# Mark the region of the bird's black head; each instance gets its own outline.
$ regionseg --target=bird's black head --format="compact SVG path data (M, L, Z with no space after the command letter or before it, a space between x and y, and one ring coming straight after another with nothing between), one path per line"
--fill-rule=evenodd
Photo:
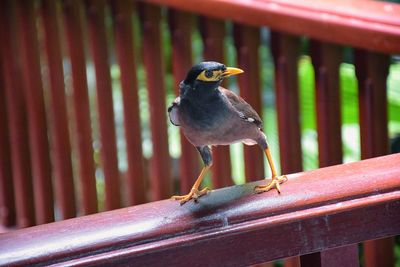
M242 70L237 68L227 67L224 64L212 61L208 61L206 62L202 62L193 66L188 73L183 83L193 88L216 88L221 83L224 78L234 75L239 74L243 72Z

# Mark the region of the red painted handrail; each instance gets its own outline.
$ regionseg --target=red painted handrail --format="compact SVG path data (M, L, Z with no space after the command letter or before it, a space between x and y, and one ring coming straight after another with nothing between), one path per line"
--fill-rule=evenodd
M299 35L303 35L323 41L362 48L385 53L400 53L400 46L400 5L367 0L332 0L328 1L320 0L301 0L297 1L283 0L255 0L251 1L237 0L160 0L144 0L148 2L171 7L199 14L256 26L267 26L277 31Z
M0 235L0 265L54 264L71 266L84 265L134 264L138 266L162 266L182 264L188 265L201 263L208 266L218 266L222 259L225 265L233 264L242 265L268 261L284 257L303 254L371 239L400 234L400 158L400 153L353 163L324 168L312 171L289 175L289 181L282 186L282 192L279 196L275 191L257 195L252 193L255 183L252 183L216 190L201 198L198 203L189 202L183 206L172 200L165 200L107 212L19 230Z

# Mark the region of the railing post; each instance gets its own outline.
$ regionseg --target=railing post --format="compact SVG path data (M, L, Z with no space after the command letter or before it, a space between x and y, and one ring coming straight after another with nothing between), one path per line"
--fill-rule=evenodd
M300 132L299 109L298 76L299 37L273 32L271 34L271 46L272 54L274 59L275 71L276 104L278 119L279 138L281 162L281 172L284 174L302 171L301 139Z
M237 54L238 66L245 70L245 74L238 77L241 96L251 105L260 116L262 118L263 113L262 106L262 95L260 81L260 69L259 56L258 52L260 43L260 29L257 27L246 26L238 24L234 24L234 37ZM264 156L262 151L259 146L244 146L245 172L246 181L251 181L258 180L264 176ZM268 125L264 125L264 127L268 127Z
M299 38L289 35L282 34L277 32L271 32L271 49L275 67L276 106L277 110L280 151L281 173L286 174L301 171L302 167L301 142L299 115L298 71ZM285 260L285 267L291 267L299 266L299 257L293 257Z
M184 79L188 71L192 66L192 61L191 34L193 27L194 17L187 13L170 9L168 14L172 45L172 63L174 78L174 87L176 95L179 95L179 82ZM180 189L181 193L185 193L190 190L194 181L198 175L200 170L199 166L199 154L195 148L186 138L180 130L181 142L181 155L179 164L180 168Z
M359 99L360 132L361 144L361 158L364 159L388 154L389 150L387 111L387 101L386 82L390 60L389 56L358 49L355 52L355 57L356 73L358 81ZM366 267L380 266L385 267L393 266L394 262L394 252L393 250L394 238L388 238L386 239L368 241L364 243L365 263Z
M105 1L97 1L93 0L86 3L86 11L88 24L89 38L89 43L95 68L96 78L97 100L99 118L101 145L101 154L105 185L105 210L111 210L121 207L121 198L119 184L119 173L117 157L115 129L112 90L111 79L108 58L108 53L106 31L104 18Z
M342 158L343 154L342 150L341 127L340 89L339 86L339 67L342 60L342 50L340 46L320 42L312 40L311 45L311 57L315 72L315 82L316 108L318 139L319 166L324 167L342 163Z
M0 46L0 149L0 221L0 228L14 226L16 222L14 195L14 185L13 181L10 142L11 135L8 118L7 107L6 90L6 81L5 74L6 64L12 64L4 61L3 50ZM7 40L4 27L10 26L2 19L0 22L0 39ZM0 17L5 15L0 13ZM3 4L0 8L4 8Z
M350 245L337 248L325 250L318 253L314 253L301 256L301 266L306 267L337 267L341 266L352 267L359 267L358 258L358 245Z
M15 5L13 1L1 1L0 18L3 35L8 42L1 42L1 51L2 55L5 84L5 95L7 103L6 107L7 111L10 134L10 146L12 175L14 187L16 222L17 227L25 227L35 225L31 167L26 114L26 105L24 97L23 86L21 78L22 74L22 70L19 62L20 58L17 49L18 40L17 35L15 13Z
M358 80L359 98L360 131L361 145L361 157L364 159L388 154L389 150L387 108L387 93L386 82L390 60L389 56L358 49L355 52L356 75Z
M134 56L134 46L132 20L133 5L130 1L119 0L110 2L113 10L114 28L114 33L116 45L116 49L121 75L121 82L124 118L124 125L127 155L128 169L126 175L126 179L128 195L128 205L134 205L144 203L146 200L144 180L145 175L142 151L141 132L139 111L138 90L136 72L136 64Z
M172 191L172 183L169 152L167 134L167 125L165 95L164 71L161 35L160 27L161 15L161 8L155 5L141 4L140 8L140 12L142 28L142 43L143 59L146 72L146 80L149 99L151 132L153 145L153 152L151 160L151 171L150 176L152 200L156 200L170 198Z
M203 56L205 61L215 61L224 62L224 48L225 26L224 21L205 17L200 17L199 21L198 21L204 47ZM229 146L219 146L217 147L213 147L213 158L212 177L213 187L218 188L230 185L233 183L231 176L231 166Z
M312 61L315 71L315 82L317 126L318 134L319 167L325 167L342 163L341 115L340 106L339 72L339 68L342 58L342 51L341 47L334 45L312 40L311 45L311 51ZM358 266L358 245L356 244L313 253L301 257L301 265L304 266Z
M76 140L77 146L79 177L82 199L82 213L85 215L98 212L96 190L95 171L93 155L92 138L87 81L85 56L83 43L82 20L80 14L80 9L81 5L79 0L63 0L63 14L67 45L71 65L72 83L73 115L76 132L72 134Z
M61 50L59 38L59 31L58 14L56 4L54 0L43 0L41 8L44 27L44 31L50 84L50 93L51 99L50 103L51 117L51 131L53 150L55 185L55 198L60 209L61 219L71 218L76 216L75 194L72 168L70 138L67 116L65 93L64 79Z
M17 11L17 18L19 22L18 32L20 36L21 45L20 48L21 55L23 85L27 108L29 131L28 130L31 153L31 160L33 179L34 199L36 219L37 225L54 221L54 208L50 156L47 125L43 89L39 52L38 37L36 26L36 21L34 1L32 0L26 1L20 0L16 1ZM27 166L20 166L24 168Z

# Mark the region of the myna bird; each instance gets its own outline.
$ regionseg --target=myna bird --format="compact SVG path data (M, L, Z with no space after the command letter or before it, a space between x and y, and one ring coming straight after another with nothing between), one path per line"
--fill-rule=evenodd
M255 192L259 193L267 191L275 187L280 194L280 184L287 180L286 176L278 176L274 164L265 135L262 129L262 122L260 117L254 109L243 99L234 93L220 86L224 78L242 73L244 71L237 68L227 67L223 64L209 61L200 63L192 67L185 78L180 84L180 94L168 109L170 119L171 123L182 128L184 134L189 141L196 147L200 154L204 163L204 167L201 171L190 192L186 195L172 197L173 199L178 200L183 204L193 198L195 200L199 197L207 193L207 188L199 190L203 177L212 164L211 146L232 144L238 142L242 142L247 145L253 145L257 144L264 150L270 166L272 174L272 181L266 185L255 186Z

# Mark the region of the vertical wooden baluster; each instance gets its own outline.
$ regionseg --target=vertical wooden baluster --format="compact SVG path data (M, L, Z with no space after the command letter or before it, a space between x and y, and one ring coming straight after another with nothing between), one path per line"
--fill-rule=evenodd
M127 175L128 205L134 205L146 202L144 183L144 170L141 141L141 132L139 111L138 91L136 73L136 63L134 57L134 46L132 26L132 2L121 0L112 2L114 22L114 30L117 54L121 73L121 84L123 97L125 134L127 151L128 165Z
M36 26L36 18L34 4L33 0L25 1L19 0L17 3L17 16L20 22L19 32L21 37L21 48L23 75L23 79L25 90L25 96L27 104L27 109L29 125L29 136L31 151L31 157L33 176L33 181L36 215L36 223L41 224L50 222L54 220L53 201L53 195L51 175L51 166L50 162L47 126L42 82L40 69L38 40Z
M316 101L317 128L318 132L319 166L324 167L342 163L342 155L341 122L340 101L339 78L339 68L342 58L342 50L339 46L323 43L316 41L312 41L311 48L312 61L315 69ZM351 245L349 246L341 247L305 255L301 257L301 266L359 266L358 257L358 245Z
M298 73L299 39L293 36L272 32L271 35L271 44L272 54L274 59L275 71L276 103L277 107L280 148L281 162L281 172L284 174L302 171L301 143L299 115Z
M298 67L299 45L299 39L296 37L271 31L271 46L272 54L274 59L275 71L276 103L278 119L279 139L280 151L281 173L285 174L302 171L301 141L299 117ZM286 260L285 266L299 266L299 257L293 257Z
M0 47L0 226L8 227L13 226L16 224L14 196L14 188L11 161L10 136L10 132L11 130L9 126L8 119L7 106L11 103L7 103L6 94L6 88L5 67L2 66L6 64L10 65L10 62L6 63L2 54L3 48ZM3 18L0 22L0 39L4 40L8 40L5 34L4 27L8 26ZM0 13L0 17L4 15ZM4 8L2 5L0 8Z
M361 147L361 158L365 159L384 155L389 153L387 106L387 102L386 81L390 62L389 56L370 52L362 50L356 50L355 55L356 75L358 80L359 100L360 131ZM393 249L394 241L393 237L379 240L370 241L364 242L365 262L365 267L380 266L393 266L394 262L394 254Z
M358 245L350 245L348 246L326 250L319 253L315 253L301 256L301 266L308 267L335 267L339 266L354 267L359 267L358 260Z
M0 1L0 26L7 42L1 42L1 50L3 63L7 104L7 111L10 133L10 141L11 163L14 186L15 203L16 213L16 223L19 228L31 226L35 224L35 219L33 195L29 144L26 113L27 112L22 81L22 71L20 63L20 55L18 51L17 25L16 21L14 1Z
M179 88L178 84L185 78L187 73L192 66L191 32L193 28L193 16L187 13L175 10L170 10L169 15L169 24L171 33L172 45L172 63L174 78L174 86L176 95L179 95ZM180 159L180 189L181 193L189 192L199 172L199 155L195 147L186 139L181 130L181 151L182 151Z
M204 53L203 51L204 61L217 61L223 63L224 61L224 48L225 26L224 21L203 17L199 19L199 24L204 46ZM213 159L212 176L213 188L219 188L233 184L231 176L231 166L229 146L220 146L216 147L213 147Z
M389 153L389 147L387 119L387 106L386 79L388 74L389 62L389 57L387 56L361 50L356 50L355 55L356 74L358 79L359 95L359 103L361 150L361 158L365 159L384 155Z
M234 32L235 44L237 51L238 66L245 70L245 74L238 76L238 80L240 88L240 94L255 110L262 118L262 97L260 81L260 68L258 50L260 43L260 39L259 28L236 24L234 27ZM259 146L244 146L245 172L246 181L253 181L262 179L264 176L264 166L263 161L264 155ZM268 125L264 125L264 127L268 127Z
M323 44L314 40L311 44L312 61L315 70L316 100L316 106L319 158L319 167L325 167L342 163L342 158L343 154L342 150L341 129L340 92L339 94L339 68L342 58L342 49L337 46L329 44Z
M87 83L85 55L84 51L82 25L78 0L63 0L63 6L64 20L67 44L71 65L73 89L73 99L74 117L78 150L78 158L79 178L82 195L82 211L84 215L95 213L97 212L97 201L95 177L95 171L93 155L91 126Z
M262 118L262 96L260 84L260 68L258 50L260 43L260 37L259 28L238 24L234 24L234 39L237 52L238 67L245 71L244 75L237 76L240 89L240 94L255 110ZM258 145L252 146L244 145L245 175L247 182L259 180L264 177L264 154ZM273 262L255 265L258 266L273 266ZM264 125L264 127L268 127L268 125Z
M140 13L142 25L143 41L142 45L143 51L143 57L146 73L146 79L149 98L151 131L153 146L153 153L151 161L151 186L152 200L164 199L170 197L172 192L172 185L170 157L168 149L166 109L165 98L164 68L163 61L162 44L160 28L161 16L161 11L160 7L144 4L140 6Z
M52 0L42 0L42 15L44 24L45 40L49 70L51 102L50 106L51 110L53 151L55 175L55 187L57 203L60 209L61 219L71 218L76 216L76 211L75 196L72 169L70 140L66 106L64 81L61 50L59 36L58 13L56 7L56 2Z
M105 210L111 210L121 207L121 198L119 186L119 175L116 146L116 140L114 118L112 91L111 79L108 58L106 31L104 19L105 15L105 1L88 1L86 6L89 34L89 42L96 74L97 101L100 123L101 149L101 153L105 184Z

